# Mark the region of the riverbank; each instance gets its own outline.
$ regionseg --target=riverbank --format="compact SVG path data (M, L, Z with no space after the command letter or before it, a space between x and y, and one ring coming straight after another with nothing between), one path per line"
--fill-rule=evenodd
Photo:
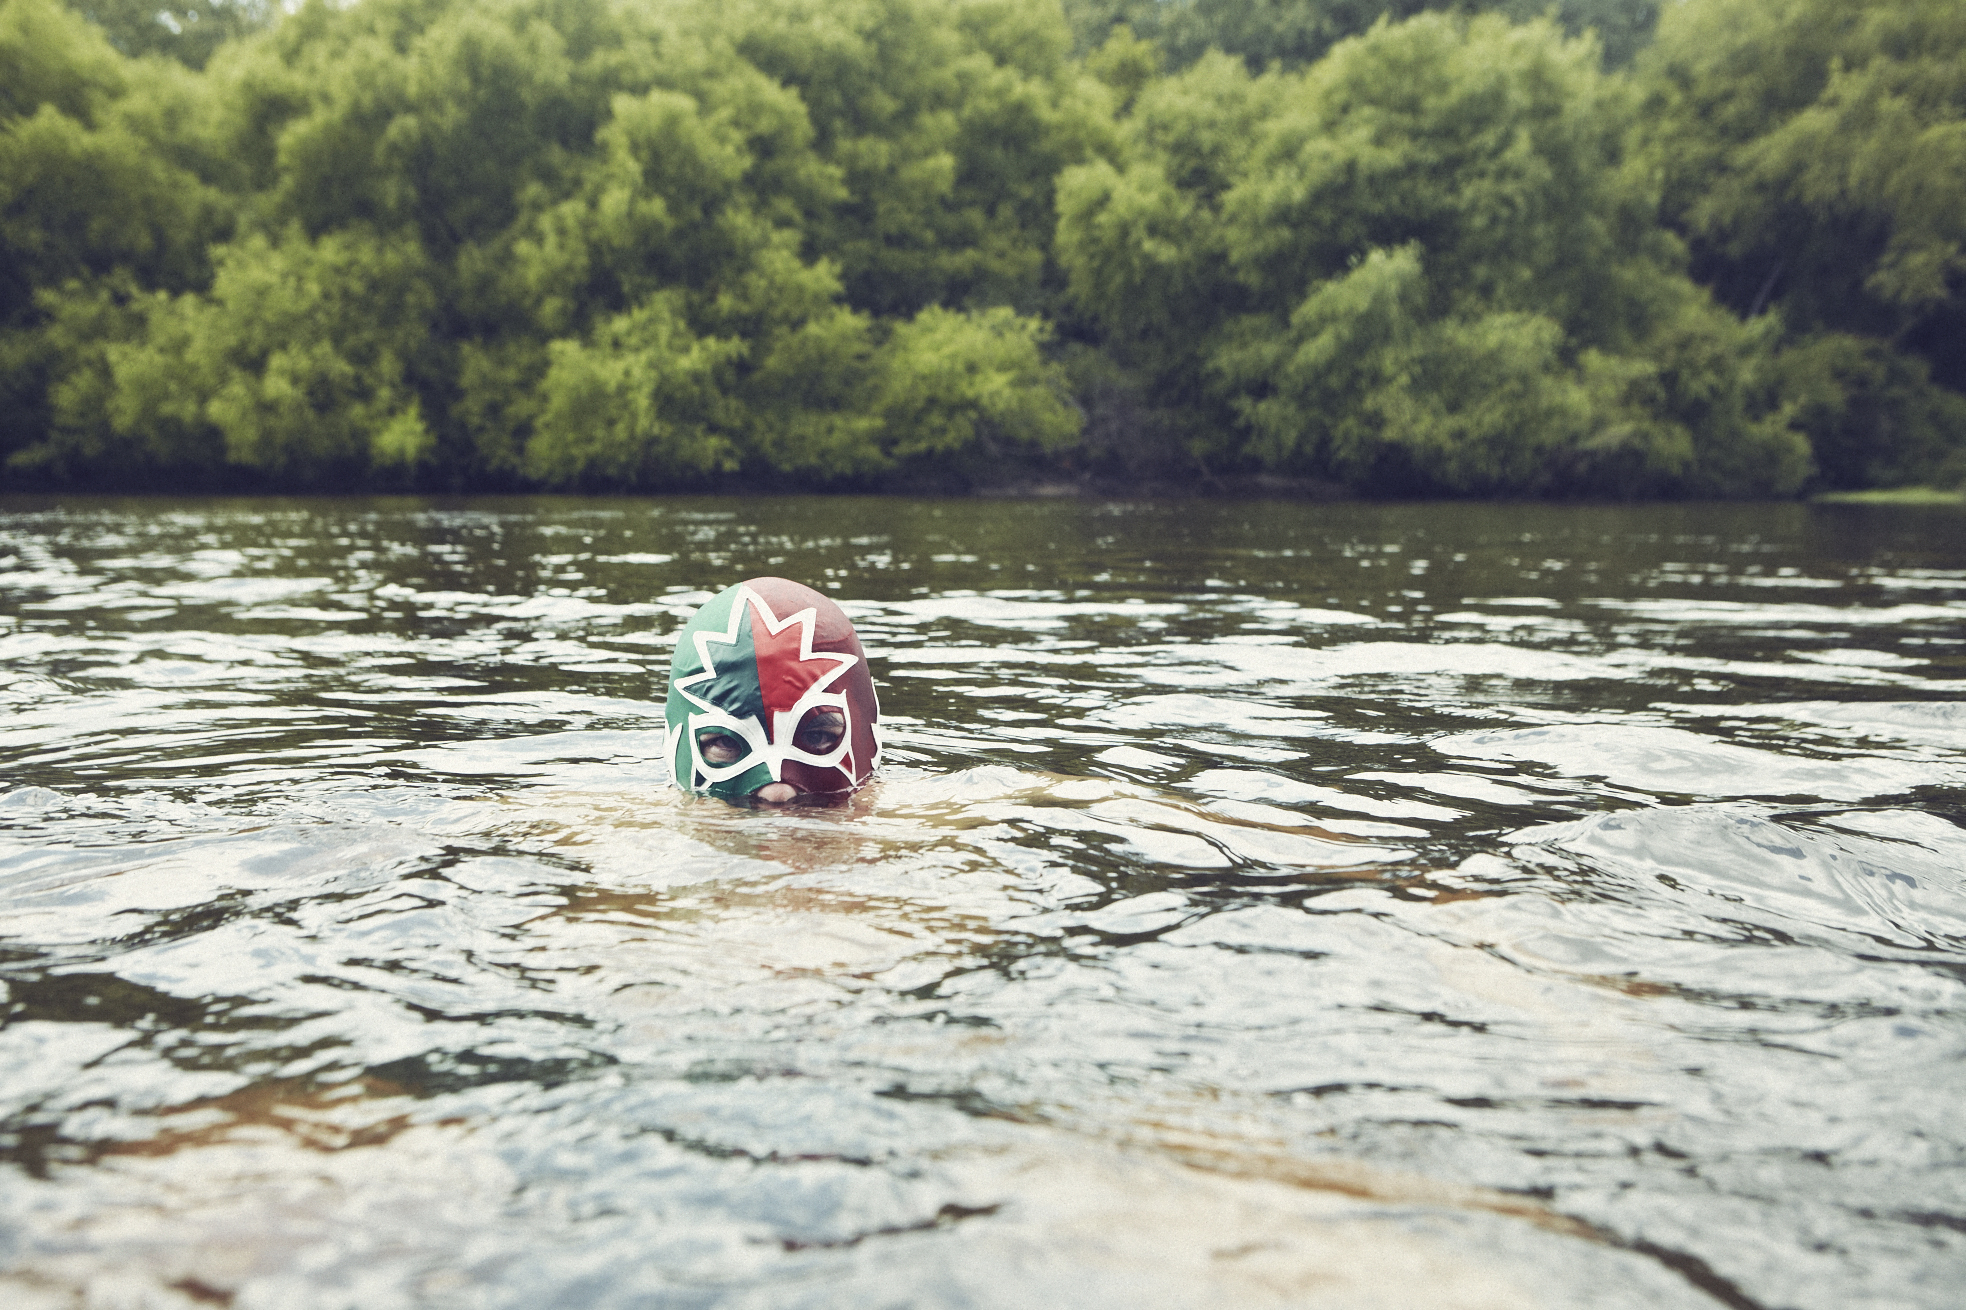
M1514 495L1466 496L1366 494L1332 480L1264 473L1215 473L1200 469L1186 477L1030 472L995 480L945 470L866 481L843 481L817 486L785 474L699 478L655 490L547 489L501 481L426 484L410 478L390 484L327 488L288 485L247 475L184 480L115 478L89 485L41 480L0 481L0 498L119 497L132 496L328 498L391 497L589 499L596 501L669 495L779 498L804 495L908 499L1055 500L1085 499L1164 500L1272 500L1324 503L1414 504L1427 502L1640 505L1644 504L1784 502L1818 504L1907 505L1966 505L1966 489L1924 486L1819 492L1800 496Z
M1883 504L1891 505L1966 504L1966 487L1948 489L1925 486L1827 492L1810 497L1813 503Z

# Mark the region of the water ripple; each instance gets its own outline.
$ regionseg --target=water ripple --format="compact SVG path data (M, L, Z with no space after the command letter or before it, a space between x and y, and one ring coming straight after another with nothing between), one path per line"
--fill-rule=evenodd
M626 1306L1951 1306L1966 1267L1966 1113L1952 1087L1966 1044L1966 643L1958 513L1943 507L1534 507L837 500L9 500L0 523L0 739L11 767L0 801L0 1283L12 1305ZM684 798L665 782L659 699L674 631L718 586L769 571L825 586L855 615L881 686L889 758L880 780L840 810L762 814Z

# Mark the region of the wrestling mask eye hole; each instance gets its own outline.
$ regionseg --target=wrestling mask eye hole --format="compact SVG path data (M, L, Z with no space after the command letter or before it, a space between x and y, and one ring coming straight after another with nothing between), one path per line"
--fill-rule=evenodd
M847 733L845 717L836 709L816 707L803 716L794 735L792 744L797 749L809 755L827 755L838 748Z
M727 731L712 728L699 731L695 738L700 757L707 765L722 766L732 764L743 758L750 750L749 744L739 737Z

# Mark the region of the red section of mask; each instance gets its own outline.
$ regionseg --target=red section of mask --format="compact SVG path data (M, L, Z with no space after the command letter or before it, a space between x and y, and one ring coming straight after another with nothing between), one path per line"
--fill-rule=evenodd
M806 637L806 622L790 622L774 634L770 623L776 620L757 598L752 603L751 630L760 687L767 714L767 732L776 725L770 715L790 711L809 690L841 667L842 661L838 655L815 653L811 659L801 659L801 649Z
M826 690L842 694L848 706L849 752L842 769L813 769L827 778L807 780L800 771L810 767L786 761L783 773L784 779L804 788L820 791L840 784L830 780L849 775L853 786L866 782L871 775L878 752L874 726L878 719L878 704L868 662L849 618L831 598L802 584L778 577L751 578L743 584L774 614L792 615L810 608L816 617L812 651L852 656L855 662L826 685ZM828 676L824 669L795 684L800 694ZM766 627L754 605L750 611L754 632ZM796 644L792 645L792 666L799 667ZM817 660L802 665L807 670L822 662ZM764 634L768 646L777 640ZM797 639L791 631L780 637ZM767 723L774 717L767 711Z

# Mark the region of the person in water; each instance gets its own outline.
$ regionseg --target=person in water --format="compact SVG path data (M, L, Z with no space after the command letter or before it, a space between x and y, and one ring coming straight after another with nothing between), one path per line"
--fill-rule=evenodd
M684 790L740 803L780 805L796 801L840 801L870 779L879 754L876 730L878 704L866 658L850 620L834 601L808 587L779 577L751 579L726 588L695 614L679 634L672 661L666 709L667 749L673 782Z

